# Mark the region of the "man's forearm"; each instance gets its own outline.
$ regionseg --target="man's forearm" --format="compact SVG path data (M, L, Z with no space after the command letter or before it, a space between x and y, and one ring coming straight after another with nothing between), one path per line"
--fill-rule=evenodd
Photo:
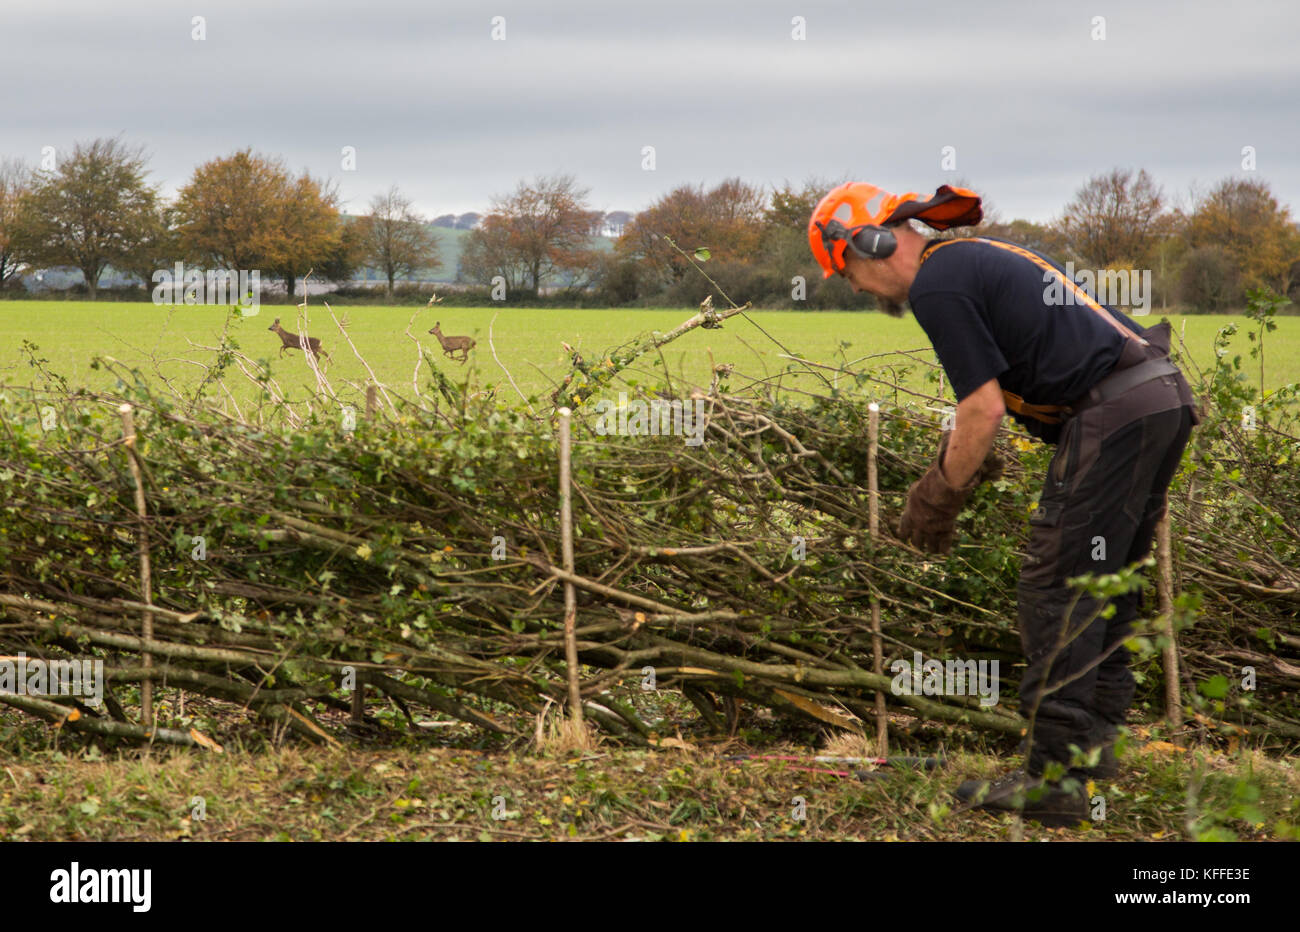
M1002 413L993 413L984 408L977 408L963 412L959 404L954 426L941 467L944 475L950 485L960 488L974 476L984 462L1001 423Z

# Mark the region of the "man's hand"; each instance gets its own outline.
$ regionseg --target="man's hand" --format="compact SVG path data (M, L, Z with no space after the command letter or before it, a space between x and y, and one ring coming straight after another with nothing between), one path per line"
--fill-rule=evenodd
M975 485L973 480L961 489L950 486L936 462L909 490L907 503L898 527L899 538L924 550L945 554L949 552L954 534L955 519Z

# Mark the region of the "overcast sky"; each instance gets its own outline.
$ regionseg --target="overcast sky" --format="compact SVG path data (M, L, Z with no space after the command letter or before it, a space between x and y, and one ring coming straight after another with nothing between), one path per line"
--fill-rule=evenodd
M369 197L395 182L429 215L479 210L525 177L562 171L578 176L596 208L637 210L680 183L715 183L731 175L767 185L814 176L867 180L900 193L965 178L1004 216L1048 220L1090 175L1118 166L1147 168L1174 198L1242 171L1242 148L1254 146L1257 170L1283 202L1300 211L1300 5L1294 0L1099 2L745 0L736 2L542 0L473 2L450 0L112 0L0 0L0 154L39 162L42 148L113 134L147 147L154 179L170 195L202 161L246 147L283 157L292 168L336 179L350 213L364 212ZM356 170L341 168L344 146L356 147ZM942 167L944 146L955 148L956 171ZM194 16L205 17L206 39L194 41ZM1105 40L1093 39L1094 17L1105 17ZM654 146L655 171L643 170L645 146ZM491 37L496 16L504 17L505 40ZM801 16L806 39L791 38Z

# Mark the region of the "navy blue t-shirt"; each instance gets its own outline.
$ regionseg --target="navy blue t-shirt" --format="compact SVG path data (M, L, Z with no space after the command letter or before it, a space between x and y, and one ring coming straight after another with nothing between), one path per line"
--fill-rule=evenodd
M1126 338L1087 304L1051 302L1044 270L1028 258L990 244L973 241L958 241L931 251L922 264L909 291L909 304L932 344L959 401L990 380L997 379L1001 387L1033 404L1067 404L1083 395L1112 368L1120 356ZM1034 435L1053 441L1057 432L1051 425L1007 411ZM1134 333L1142 335L1146 330L1113 308L1103 305L1107 312ZM1042 256L1065 278L1064 268Z

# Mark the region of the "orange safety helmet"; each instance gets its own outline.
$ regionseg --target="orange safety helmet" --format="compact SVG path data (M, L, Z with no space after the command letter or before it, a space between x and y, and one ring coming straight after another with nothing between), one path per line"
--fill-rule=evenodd
M978 224L982 217L980 197L972 190L941 185L929 200L914 192L896 195L864 182L849 182L836 187L819 202L813 213L808 226L809 241L813 254L827 278L844 269L847 249L864 258L887 258L896 249L896 237L888 228L910 219L917 219L938 230Z

